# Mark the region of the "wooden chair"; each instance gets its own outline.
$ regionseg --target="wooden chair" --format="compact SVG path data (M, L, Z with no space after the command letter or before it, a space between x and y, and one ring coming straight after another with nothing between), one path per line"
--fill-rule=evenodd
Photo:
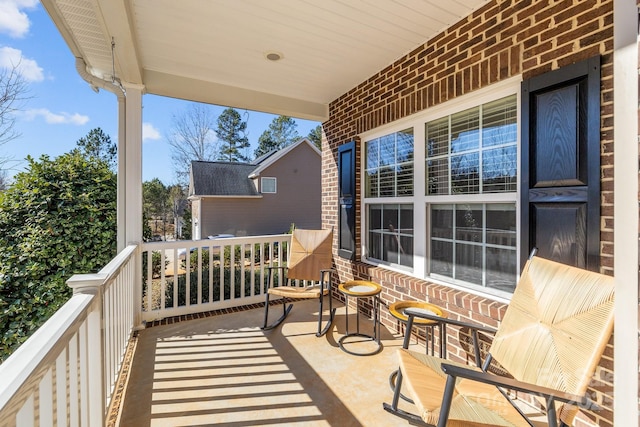
M269 268L268 286L266 296L263 330L273 329L285 320L292 308L292 303L287 305L287 301L299 299L319 299L318 325L317 336L322 336L328 331L334 319L335 311L332 305L331 291L332 267L332 246L333 234L332 230L314 230L294 229L289 250L289 259L287 265ZM283 311L282 316L272 323L268 324L270 295L281 296ZM326 325L322 329L323 305L323 299L329 295L329 318ZM280 278L285 277L283 286L274 286L274 273L278 269Z
M548 426L570 425L580 408L598 409L585 393L612 332L613 324L614 282L612 277L550 261L534 256L527 263L482 367L478 368L429 356L403 348L398 351L400 367L392 404L382 404L386 410L414 422L441 427L448 426L533 426L521 410L509 399L507 391L524 392L541 398L546 411ZM418 415L397 408L402 385L417 407ZM489 332L488 328L448 319L442 321L470 328L477 348L478 344L478 331ZM513 378L496 375L487 369L494 358ZM414 317L435 318L434 316L410 312L407 330L411 330Z

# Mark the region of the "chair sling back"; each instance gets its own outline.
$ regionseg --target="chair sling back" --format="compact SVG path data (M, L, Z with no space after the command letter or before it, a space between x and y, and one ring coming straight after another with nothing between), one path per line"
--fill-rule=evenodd
M385 409L410 420L437 426L532 426L521 410L508 399L506 389L528 393L541 398L546 411L548 426L571 425L579 407L593 409L597 406L586 397L587 388L611 335L613 327L614 282L612 277L576 268L534 256L527 263L511 300L491 345L489 354L482 369L433 357L405 349L398 350L400 368L392 405L384 404ZM418 414L411 414L398 408L398 395L403 385L418 409ZM513 378L499 376L486 371L492 358ZM415 317L423 317L416 312Z
M269 268L268 288L266 294L264 322L262 329L267 330L275 328L285 320L292 308L292 304L287 304L287 300L304 299L319 299L318 325L317 336L322 336L327 332L333 321L335 313L332 303L331 295L332 249L333 234L332 230L316 230L294 229L291 239L288 264L283 266ZM281 297L283 312L280 318L268 325L270 296L272 295ZM324 296L329 296L329 317L326 326L322 329L323 304ZM285 286L275 286L273 273L277 270L282 274L286 273ZM298 285L303 282L303 286Z

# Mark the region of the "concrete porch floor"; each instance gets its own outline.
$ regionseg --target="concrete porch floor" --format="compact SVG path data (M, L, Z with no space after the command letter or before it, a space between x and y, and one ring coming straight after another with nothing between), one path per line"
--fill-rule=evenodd
M345 332L345 309L339 304L333 327L325 337L316 338L317 301L300 301L295 303L289 318L279 327L270 331L259 330L264 313L262 308L149 328L140 332L120 417L120 426L292 426L388 426L409 425L405 421L384 411L381 403L391 401L392 395L388 382L389 374L397 368L394 351L402 346L402 336L381 326L382 352L372 356L352 356L338 348L338 341ZM373 342L352 343L350 349L360 351L371 350ZM371 322L361 316L361 332L371 332ZM349 331L355 330L355 311L349 308ZM270 313L273 320L281 314L281 306L275 305ZM402 402L403 409L414 411L412 407Z

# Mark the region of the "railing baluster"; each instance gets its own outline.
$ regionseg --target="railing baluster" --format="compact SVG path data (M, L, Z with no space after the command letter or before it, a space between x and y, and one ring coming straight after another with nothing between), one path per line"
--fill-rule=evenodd
M66 347L62 349L60 354L56 359L55 369L56 375L56 418L57 426L64 426L67 422L67 404L68 400L67 389L67 359L68 353Z
M39 388L39 422L40 427L53 427L53 390L52 369L49 368L40 383Z

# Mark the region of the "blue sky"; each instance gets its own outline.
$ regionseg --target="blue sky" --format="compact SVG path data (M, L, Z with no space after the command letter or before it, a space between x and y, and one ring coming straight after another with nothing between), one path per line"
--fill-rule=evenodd
M117 141L117 103L115 95L105 91L96 94L77 73L73 56L44 9L37 0L0 0L0 68L20 64L21 72L29 87L28 99L21 108L16 118L16 129L21 136L0 146L0 158L8 156L14 159L8 166L10 176L25 169L27 155L37 158L44 154L54 157L74 149L77 140L86 135L91 129L99 127L111 137L113 141ZM151 95L143 95L143 181L158 177L167 185L175 182L171 158L171 150L166 140L171 128L172 116L181 114L188 106L189 102ZM248 121L249 139L252 145L251 154L255 148L259 137L275 116L270 114L249 111ZM298 134L305 136L319 123L296 118ZM213 106L213 114L217 116L225 107Z

